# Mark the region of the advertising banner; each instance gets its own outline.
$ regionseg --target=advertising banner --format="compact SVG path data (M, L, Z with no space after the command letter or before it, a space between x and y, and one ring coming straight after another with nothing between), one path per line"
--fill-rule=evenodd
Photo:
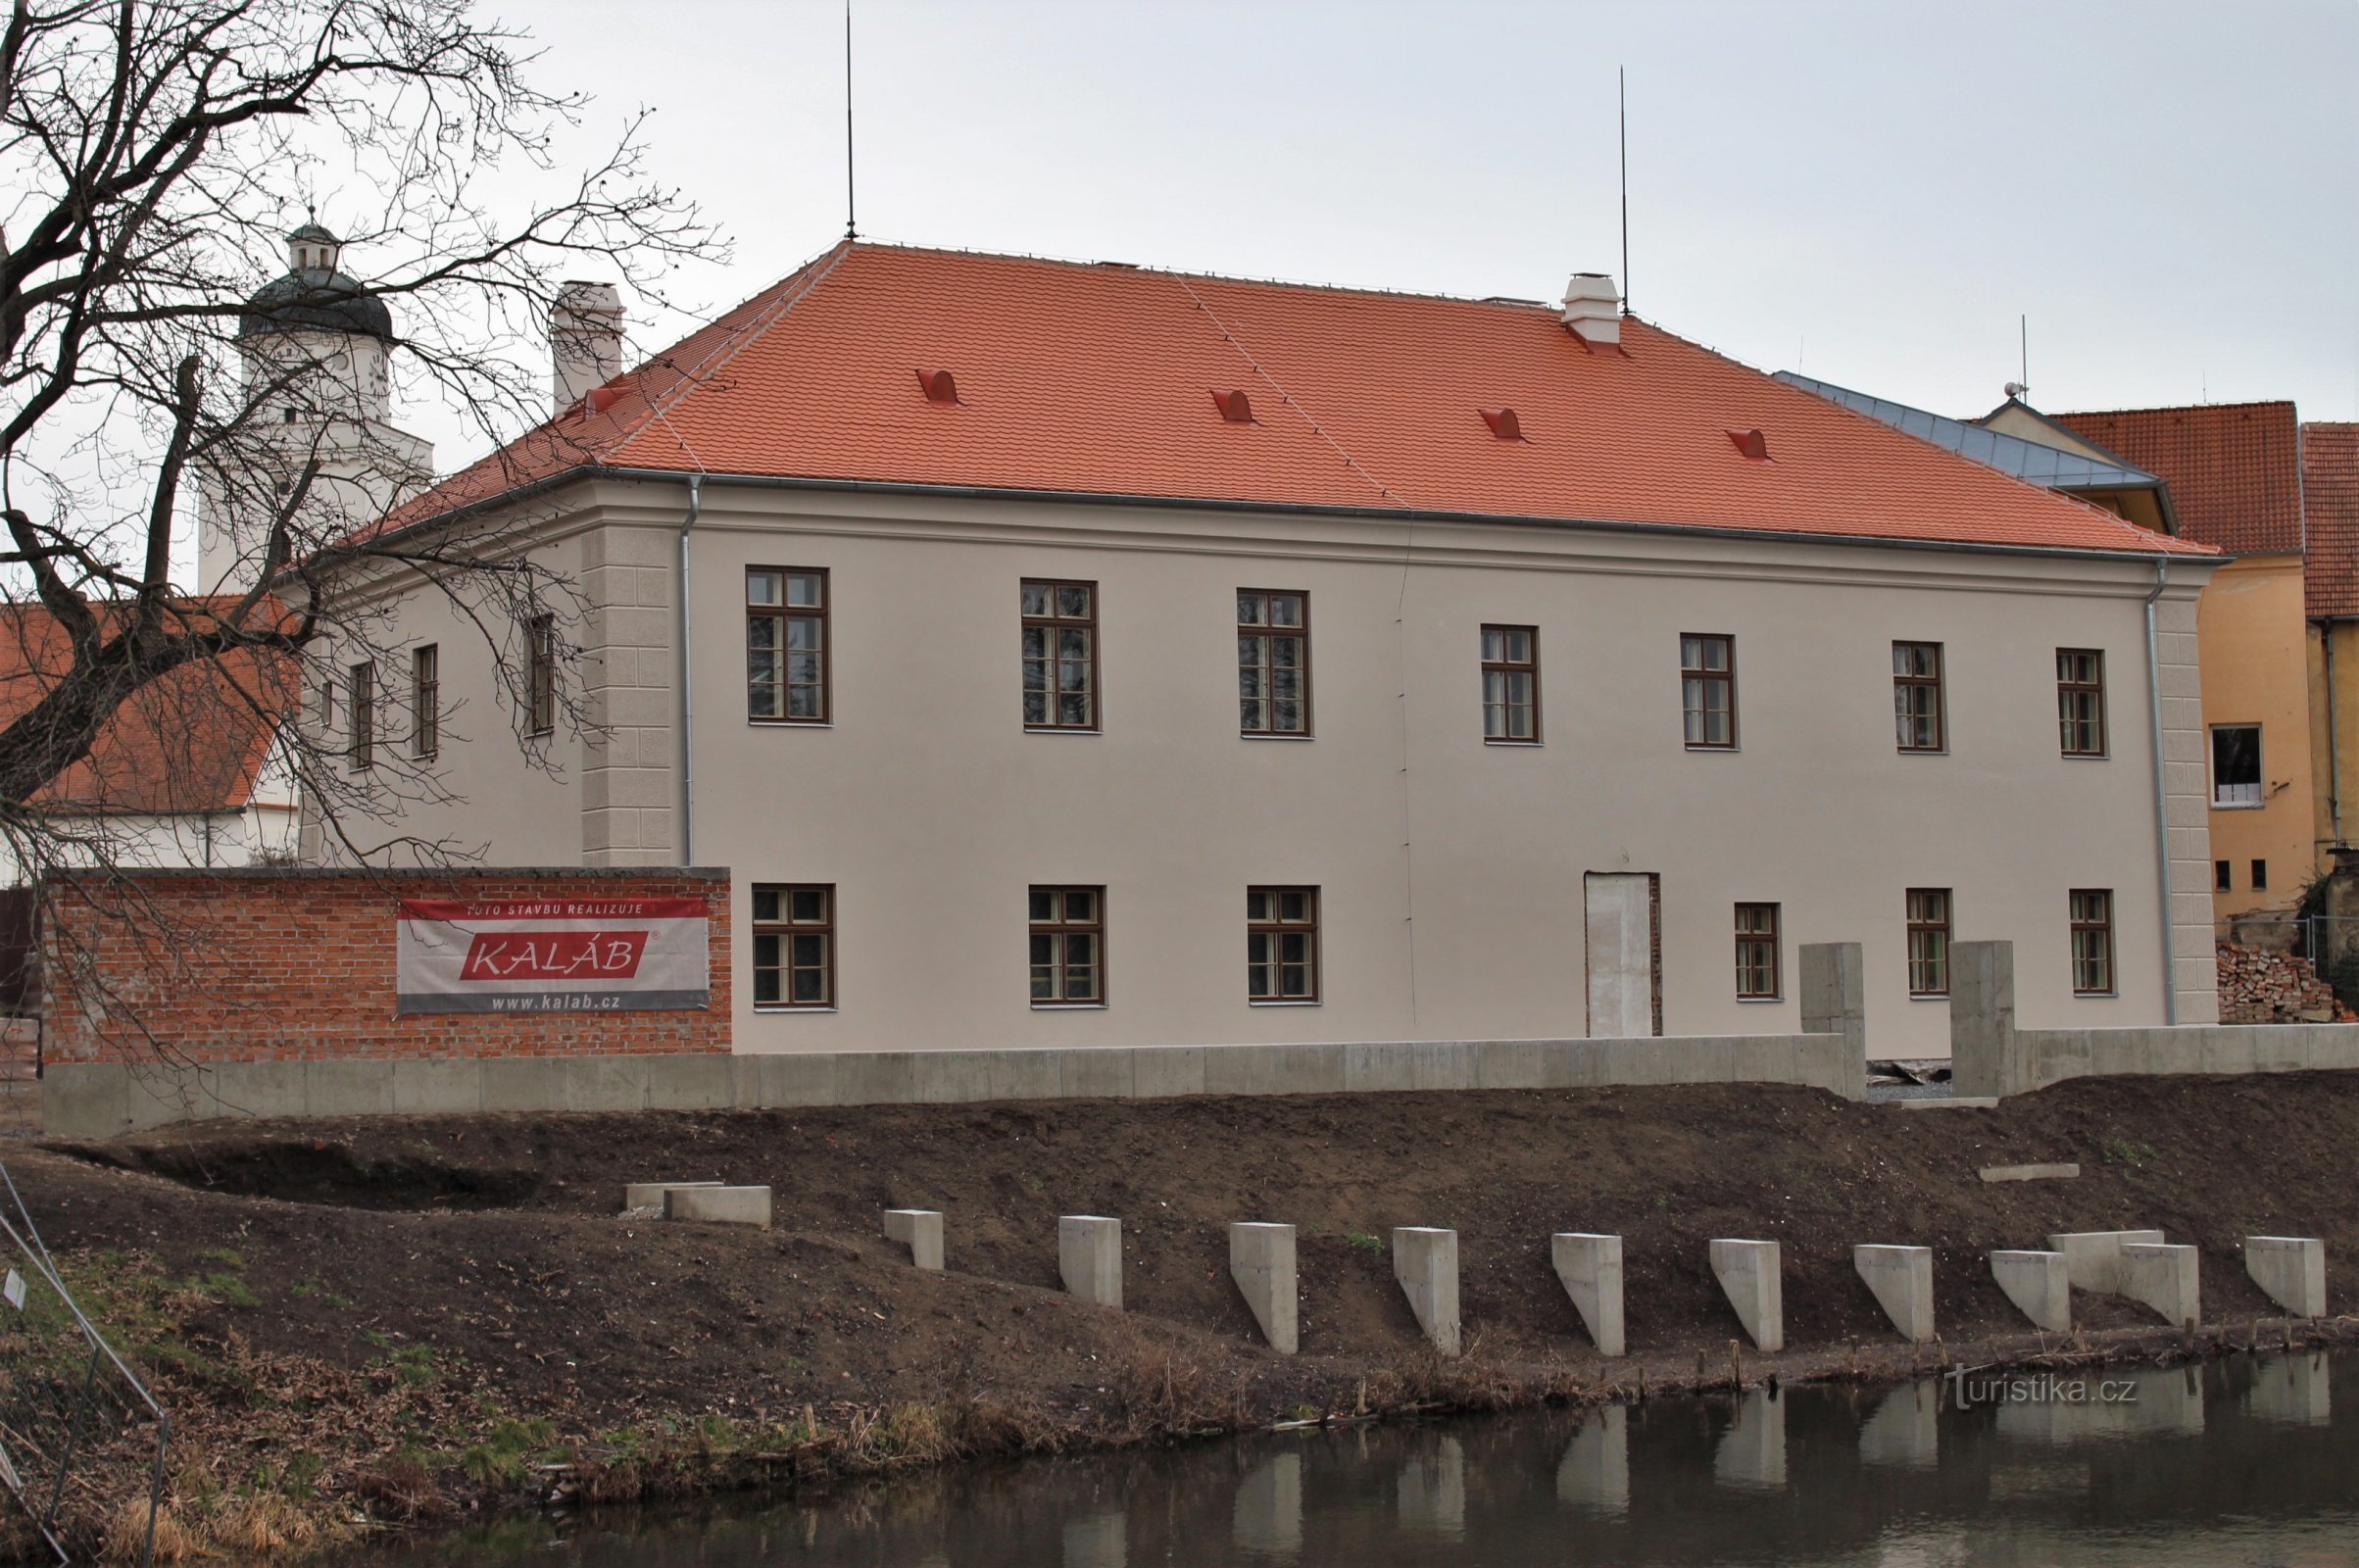
M687 898L477 902L439 900L400 900L396 917L398 1014L587 1012L704 1009L710 1005L708 911L704 899Z

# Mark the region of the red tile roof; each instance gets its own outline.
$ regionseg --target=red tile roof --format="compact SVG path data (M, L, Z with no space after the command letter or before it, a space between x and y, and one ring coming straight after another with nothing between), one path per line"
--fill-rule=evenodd
M2049 416L2081 436L2166 479L2184 537L2213 544L2236 554L2292 554L2302 550L2297 416L2290 401L2059 414Z
M2309 423L2301 426L2302 482L2307 535L2305 569L2307 612L2311 616L2359 616L2359 423Z
M248 805L280 722L294 710L298 696L297 666L292 657L237 649L212 661L192 662L137 688L103 727L89 754L36 794L34 804L48 808L99 814L165 814L234 811ZM67 636L53 615L35 603L0 606L0 726L13 721L42 699L73 664ZM197 599L188 606L201 616L211 602Z
M559 419L457 475L390 520L405 524L582 466L1343 509L1370 509L2093 551L2208 553L1963 460L1633 318L1622 323L1623 352L1585 346L1549 307L1233 280L1142 269L844 243L615 383L608 407ZM929 402L914 371L952 370L959 401ZM1255 422L1224 421L1210 392L1247 391ZM1481 411L1514 409L1523 441L1496 438ZM1762 429L1771 461L1748 461L1727 432Z

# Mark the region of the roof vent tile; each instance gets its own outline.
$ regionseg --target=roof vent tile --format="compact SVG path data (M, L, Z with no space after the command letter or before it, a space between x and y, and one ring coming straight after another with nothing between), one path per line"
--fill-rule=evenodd
M1495 437L1502 441L1520 441L1524 439L1516 412L1511 408L1480 409L1481 416Z
M1727 428L1726 434L1739 453L1748 461L1763 462L1771 461L1765 434L1760 428Z
M949 369L924 370L919 368L915 373L927 401L940 404L957 404L960 402L954 376Z
M1210 392L1223 420L1229 422L1251 424L1256 422L1247 393L1242 390L1222 391L1215 389Z

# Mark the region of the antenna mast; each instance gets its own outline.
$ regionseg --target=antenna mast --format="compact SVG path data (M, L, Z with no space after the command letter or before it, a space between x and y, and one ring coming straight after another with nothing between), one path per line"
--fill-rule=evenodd
M1628 204L1626 69L1617 66L1618 108L1620 154L1620 197L1622 274L1622 314L1630 315L1629 236Z
M846 0L845 17L846 147L847 218L845 239L857 239L854 136L852 0Z

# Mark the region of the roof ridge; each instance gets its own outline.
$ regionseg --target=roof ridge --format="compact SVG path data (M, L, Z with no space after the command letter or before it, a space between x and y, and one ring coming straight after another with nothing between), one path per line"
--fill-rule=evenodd
M2061 419L2130 415L2228 411L2284 407L2289 409L2296 408L2296 399L2263 399L2236 402L2183 404L2106 409L2062 410L2046 411L2050 417Z

